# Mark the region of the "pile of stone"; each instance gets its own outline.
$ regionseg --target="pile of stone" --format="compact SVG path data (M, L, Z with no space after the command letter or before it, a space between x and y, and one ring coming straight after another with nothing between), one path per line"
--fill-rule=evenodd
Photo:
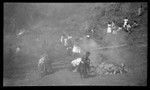
M120 74L124 74L128 72L127 67L126 69L124 64L120 65L109 64L104 62L100 64L99 64L96 69L96 73L99 74L111 75Z

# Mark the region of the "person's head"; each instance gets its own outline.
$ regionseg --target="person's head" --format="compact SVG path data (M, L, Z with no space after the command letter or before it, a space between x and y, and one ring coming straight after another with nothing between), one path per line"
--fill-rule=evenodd
M89 57L90 56L90 52L86 52L86 57Z

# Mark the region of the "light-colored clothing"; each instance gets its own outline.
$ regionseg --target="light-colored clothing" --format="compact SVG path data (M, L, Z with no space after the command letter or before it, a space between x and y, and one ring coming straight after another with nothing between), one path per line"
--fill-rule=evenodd
M112 29L111 31L111 24L108 24L107 31L107 33L111 33Z
M74 44L72 51L74 53L80 53L81 51L80 47L79 47L75 45Z
M64 37L62 35L60 40L62 44L63 42Z
M65 38L64 41L64 45L67 46L68 45L67 40L69 39Z
M78 66L81 62L82 64L82 59L80 58L78 58L74 60L70 63L75 67L76 66Z
M114 31L111 33L116 34L117 34L117 31L112 30Z
M142 10L141 6L139 9L138 7L138 15L141 15L142 11Z
M128 23L127 28L128 31L131 27Z
M38 65L38 66L44 63L44 61L46 57L45 53L44 56L43 54L39 60Z
M66 37L62 35L60 39L61 43L63 43L65 47L66 46L68 45L68 40L72 39L72 36L68 36Z
M128 20L129 19L124 19L124 22L123 27L125 28L127 26Z

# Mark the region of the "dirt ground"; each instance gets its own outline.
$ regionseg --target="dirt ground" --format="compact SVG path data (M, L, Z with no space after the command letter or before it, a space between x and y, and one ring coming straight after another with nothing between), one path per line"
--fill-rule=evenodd
M106 11L109 11L111 6L115 8L120 6L112 6L115 4L108 3L106 4L102 3L97 4L91 3L73 3L67 4L63 3L57 4L50 4L42 3L44 4L33 3L29 4L21 3L4 3L4 39L4 44L3 52L4 60L3 85L6 86L57 86L61 85L70 86L90 85L103 86L147 86L147 32L146 21L144 22L146 18L147 13L140 17L139 22L141 19L140 28L138 28L130 35L122 31L116 34L106 34L105 29L107 25L106 22L112 18L116 20L120 20L126 16L120 15L114 12L106 13ZM85 79L81 79L79 73L72 72L67 68L72 67L70 63L74 58L70 50L67 50L65 46L60 42L60 38L62 34L69 34L76 38L80 37L84 37L85 34L91 32L86 32L85 28L90 28L95 26L96 26L96 32L93 36L91 33L91 37L95 44L88 45L87 43L85 44L81 41L79 44L86 50L88 50L92 53L90 58L95 62L99 62L103 61L116 63L119 64L123 63L129 68L129 72L127 74L119 75L102 75ZM45 52L47 54L50 61L59 64L53 66L59 68L55 73L45 76L41 78L37 69L38 61ZM121 13L130 13L130 9L131 7L132 12L132 4L128 3L124 5ZM84 26L85 22L88 22L88 27ZM140 5L140 3L136 3L133 6ZM24 31L24 33L19 35L20 31ZM109 17L115 15L118 17ZM102 55L105 58L102 61ZM129 5L130 8L126 7ZM135 9L138 7L133 7Z

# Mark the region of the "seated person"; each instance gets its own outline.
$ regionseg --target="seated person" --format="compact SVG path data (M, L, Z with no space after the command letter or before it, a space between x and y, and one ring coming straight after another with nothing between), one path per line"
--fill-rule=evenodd
M49 59L47 55L45 54L43 55L42 56L39 60L38 65L38 70L41 78L47 75L53 74L54 72L54 70L52 66L52 61L50 60Z

